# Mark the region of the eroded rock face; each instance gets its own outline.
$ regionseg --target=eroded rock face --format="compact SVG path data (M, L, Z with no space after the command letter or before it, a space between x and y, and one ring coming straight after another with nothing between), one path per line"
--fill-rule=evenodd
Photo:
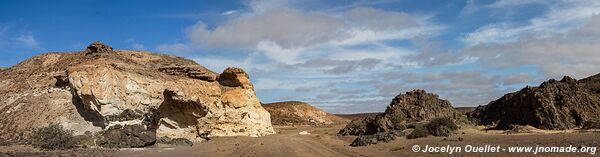
M172 65L168 66L162 67L158 69L160 71L171 75L175 75L188 77L203 80L213 82L211 81L216 81L216 77L217 77L214 73L207 69L201 66L187 66Z
M487 105L478 107L475 111L468 113L470 117L478 119L484 125L494 125L499 129L509 129L511 125L529 125L541 129L550 129L555 130L576 128L581 126L585 122L589 120L600 118L600 101L599 97L583 87L579 85L578 81L572 78L566 76L560 81L552 79L543 83L538 87L526 87L519 91L507 94L497 100L491 102Z
M129 128L134 125L136 131L153 133L155 137L183 138L193 141L204 141L203 137L216 136L262 136L275 133L270 123L270 114L261 105L252 87L247 76L241 69L234 73L246 78L229 78L241 80L243 86L222 86L216 79L217 74L189 60L173 56L134 51L115 50L103 44L93 43L86 51L77 53L48 53L31 58L7 70L0 71L0 141L22 142L27 140L30 130L55 122L63 124L66 128L74 130L76 135L88 131L96 134L98 138L111 139L122 138L121 133L129 134L126 130L114 128ZM121 147L132 147L147 146L148 140L141 142L109 143L105 145ZM89 52L104 54L88 56ZM231 76L227 69L224 76ZM23 137L16 140L12 137Z
M403 130L410 124L418 122L426 121L437 118L443 117L458 118L459 114L451 105L449 101L440 99L436 94L428 93L423 90L416 89L399 95L394 98L384 113L380 114L375 117L368 117L361 120L355 120L351 122L343 129L337 135L368 135L380 132L388 132L394 130Z
M318 109L314 107L307 103L295 101L287 101L285 102L280 102L264 104L263 107L269 112L271 116L271 120L273 125L325 125L344 122L344 119Z

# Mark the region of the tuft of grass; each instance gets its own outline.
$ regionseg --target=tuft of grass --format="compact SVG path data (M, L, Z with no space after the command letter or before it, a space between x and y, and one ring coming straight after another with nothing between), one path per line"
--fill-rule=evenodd
M431 121L426 125L427 129L431 135L436 136L443 136L447 137L450 136L451 133L455 131L459 128L454 122L451 118L447 117L441 117L443 118L438 118L434 119Z
M443 136L448 137L453 132L459 129L458 125L456 125L452 119L448 117L443 117L441 118L437 118L432 120L428 123L424 125L416 125L414 130L408 135L407 136L408 139L413 139L417 138L426 137L429 135L438 136Z
M419 125L415 126L415 128L411 133L406 136L409 139L414 139L428 136L429 134L428 130L427 129L424 125Z
M68 130L59 124L55 123L48 126L40 128L33 132L32 141L32 146L46 150L62 150L71 149L75 147L78 142L74 136L72 130Z

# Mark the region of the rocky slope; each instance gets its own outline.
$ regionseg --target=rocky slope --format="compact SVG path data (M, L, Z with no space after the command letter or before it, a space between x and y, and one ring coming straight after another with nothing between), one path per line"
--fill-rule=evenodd
M418 123L444 117L455 119L459 117L460 115L451 105L449 101L441 99L436 94L428 93L424 90L415 89L395 97L385 111L385 112L374 117L367 117L361 120L353 120L337 133L342 136L351 135L359 136L350 146L363 146L380 142L388 142L394 140L397 136L401 136L405 133L401 132L408 128L413 127Z
M475 111L468 113L469 117L479 119L480 123L486 125L494 125L499 129L508 129L512 124L521 125L528 125L542 129L550 129L554 130L578 128L585 122L589 120L600 118L600 98L592 92L595 87L593 86L588 87L582 86L592 82L589 80L581 80L585 83L581 83L572 78L566 76L559 81L552 79L543 83L538 87L526 87L519 91L507 94L497 100L491 102L487 105L478 107Z
M208 136L262 136L275 133L271 125L269 113L262 108L246 73L242 69L229 68L219 75L190 60L174 56L135 51L114 50L109 46L97 42L90 45L83 52L55 52L38 55L0 72L0 140L4 143L21 143L26 142L33 129L46 126L50 123L59 123L78 134L89 132L95 134L97 145L111 147L139 147L154 143L157 137L184 138L194 141L201 141Z
M580 80L578 81L581 86L587 89L593 93L596 94L600 94L600 73Z
M263 107L270 113L271 117L271 121L273 125L324 125L331 124L340 123L344 122L344 119L323 111L319 109L314 107L307 103L295 101L288 101L284 102L279 102L264 104Z
M339 135L366 135L375 134L379 132L387 132L395 130L402 130L412 123L415 123L430 120L436 118L443 117L458 118L459 114L451 105L449 101L440 99L436 94L428 93L423 90L416 89L399 95L395 97L385 111L385 112L374 117L368 117L358 121L353 121L347 125L344 129L340 130Z

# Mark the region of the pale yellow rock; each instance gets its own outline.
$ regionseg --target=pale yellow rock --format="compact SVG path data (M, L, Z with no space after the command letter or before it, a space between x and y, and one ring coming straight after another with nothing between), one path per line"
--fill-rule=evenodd
M75 134L82 134L86 131L97 132L118 125L142 125L149 130L156 131L156 137L186 138L196 142L201 135L216 136L263 136L275 133L272 127L269 113L260 105L247 74L240 69L235 68L234 74L226 71L225 84L233 82L239 86L224 86L222 82L216 81L217 74L204 68L192 61L178 57L137 51L107 50L113 52L87 54L83 52L73 53L49 53L34 57L8 69L0 71L0 111L0 138L5 138L56 122L63 124L66 128L76 130ZM160 67L168 67L177 74L160 71ZM188 75L184 74L189 67L194 67L193 74ZM187 67L180 71L177 66Z

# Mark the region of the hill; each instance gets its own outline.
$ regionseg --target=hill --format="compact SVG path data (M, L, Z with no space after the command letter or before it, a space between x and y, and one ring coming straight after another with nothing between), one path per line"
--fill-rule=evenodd
M307 103L296 101L288 101L284 102L279 102L264 104L263 106L271 115L271 120L273 125L324 125L331 124L340 123L344 122L344 119L329 113L323 111Z
M596 91L595 78L590 78L579 81L565 75L560 81L552 79L542 83L539 87L526 87L517 92L509 93L498 99L478 108L467 115L473 118L479 119L480 123L484 125L494 125L499 129L507 129L514 125L529 125L541 129L560 130L577 128L587 121L600 118L600 97L592 91Z

